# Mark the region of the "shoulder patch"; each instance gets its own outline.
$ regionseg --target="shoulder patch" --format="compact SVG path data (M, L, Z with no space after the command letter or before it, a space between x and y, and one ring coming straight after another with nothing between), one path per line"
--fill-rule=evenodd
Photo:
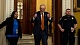
M59 19L62 20L62 18Z

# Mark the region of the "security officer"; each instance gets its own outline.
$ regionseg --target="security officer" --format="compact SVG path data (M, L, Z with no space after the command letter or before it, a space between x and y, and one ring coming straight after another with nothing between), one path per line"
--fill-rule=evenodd
M66 15L61 18L60 19L58 24L58 28L59 26L61 33L62 31L62 45L67 45L68 43L69 40L69 45L74 45L75 41L75 36L74 38L75 32L75 30L77 26L77 22L75 17L71 15L71 9L66 9Z

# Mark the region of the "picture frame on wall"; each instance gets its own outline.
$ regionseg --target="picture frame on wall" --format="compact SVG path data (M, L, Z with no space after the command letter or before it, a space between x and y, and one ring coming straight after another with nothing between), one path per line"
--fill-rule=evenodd
M80 11L80 0L74 0L73 2L73 4L74 2L73 7L74 5L73 10L77 12Z

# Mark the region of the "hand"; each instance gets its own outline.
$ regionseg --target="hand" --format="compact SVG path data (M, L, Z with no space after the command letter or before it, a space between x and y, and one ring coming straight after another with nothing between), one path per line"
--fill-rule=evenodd
M72 26L71 28L71 32L73 32L75 30Z
M47 17L50 18L50 14L47 14Z
M36 14L32 17L36 18L37 16L37 14Z
M64 29L61 29L61 32L64 32Z

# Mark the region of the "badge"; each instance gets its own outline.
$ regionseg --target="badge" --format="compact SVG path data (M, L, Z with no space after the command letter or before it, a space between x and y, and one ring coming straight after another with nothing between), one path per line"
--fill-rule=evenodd
M74 19L72 16L72 21Z
M61 17L60 20L62 19Z
M18 29L16 29L16 34L18 34Z

